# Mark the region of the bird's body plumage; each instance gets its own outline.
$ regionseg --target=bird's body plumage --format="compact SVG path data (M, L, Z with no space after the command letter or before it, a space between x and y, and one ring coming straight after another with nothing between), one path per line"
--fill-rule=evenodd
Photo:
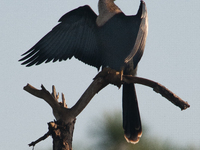
M91 65L97 68L110 66L109 67L118 71L123 71L127 75L135 75L137 65L141 58L144 50L148 29L148 18L145 4L142 0L137 14L133 16L127 16L114 4L113 0L99 0L99 15L98 17L89 6L83 6L73 10L61 17L59 21L60 23L55 27L27 52L22 55L26 55L19 61L25 61L21 64L26 64L27 66L38 65L44 62L56 61L60 61L69 59L73 56L87 64ZM123 89L123 125L125 132L126 139L131 142L135 143L138 142L142 132L138 106L137 101L134 84L124 84Z

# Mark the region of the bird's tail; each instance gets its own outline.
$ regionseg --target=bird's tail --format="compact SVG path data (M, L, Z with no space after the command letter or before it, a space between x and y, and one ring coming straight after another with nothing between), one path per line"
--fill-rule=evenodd
M125 139L129 142L136 144L139 140L142 134L142 129L140 117L138 105L135 88L134 84L128 84L124 83L123 86L123 123L124 133Z

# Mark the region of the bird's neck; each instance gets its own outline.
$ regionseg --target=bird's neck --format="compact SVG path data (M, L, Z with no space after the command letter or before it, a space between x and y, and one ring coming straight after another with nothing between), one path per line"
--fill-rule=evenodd
M98 6L99 12L99 16L97 18L96 22L98 26L102 26L103 25L111 18L116 14L121 12L121 11L117 5L115 5L114 0L99 0Z

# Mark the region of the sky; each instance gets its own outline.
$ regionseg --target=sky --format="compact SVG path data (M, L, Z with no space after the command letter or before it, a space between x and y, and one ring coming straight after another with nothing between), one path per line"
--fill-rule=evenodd
M0 83L1 102L0 109L1 127L0 148L5 150L16 149L25 150L29 149L28 144L45 134L48 128L47 123L54 120L50 106L43 100L35 97L24 91L23 87L28 83L39 89L42 83L50 92L53 84L59 93L63 92L69 107L73 106L92 81L93 78L98 72L96 68L89 66L75 59L62 62L43 64L39 66L27 67L21 65L18 61L21 57L20 55L30 48L57 24L58 19L67 12L82 5L88 4L98 15L97 4L98 0L62 0L58 1L52 0L45 1L37 0L32 1L22 0L15 1L7 0L0 1L0 66L1 72ZM199 42L200 36L200 14L199 9L200 5L200 1L194 0L189 0L176 1L172 0L162 1L151 0L146 2L149 20L149 31L144 54L139 64L137 76L147 78L160 83L165 86L191 105L189 109L182 111L150 88L142 85L136 85L139 106L142 123L148 126L149 133L163 139L179 145L200 145L200 87L200 83L199 79L200 73L199 67L200 61L200 46ZM121 90L116 87L109 85L97 94L89 104L77 118L74 134L74 143L84 143L88 140L90 142L88 136L89 128L96 125L97 119L108 113L118 110L121 111L121 99L122 95ZM140 1L138 0L117 0L116 3L126 15L131 15L136 14ZM35 147L42 148L49 148L52 144L51 137L40 143Z

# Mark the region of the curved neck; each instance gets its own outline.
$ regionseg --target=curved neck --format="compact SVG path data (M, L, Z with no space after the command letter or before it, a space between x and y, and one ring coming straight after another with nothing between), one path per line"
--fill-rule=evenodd
M99 16L97 18L96 22L98 26L102 26L103 25L111 18L116 14L121 12L121 11L117 5L115 5L114 0L99 0L98 7L99 12Z

